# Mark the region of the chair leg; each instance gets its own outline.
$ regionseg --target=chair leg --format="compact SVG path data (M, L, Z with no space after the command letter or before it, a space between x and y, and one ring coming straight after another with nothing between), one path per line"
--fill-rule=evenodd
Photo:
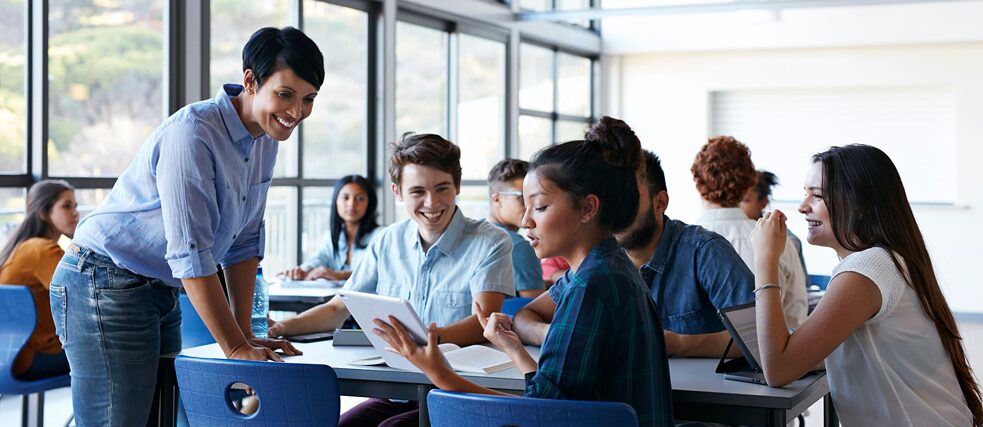
M43 422L44 392L39 392L39 393L24 395L22 398L22 427L43 427Z
M70 417L66 423L65 423L64 427L69 427L71 426L74 419L74 414L73 412L70 416Z

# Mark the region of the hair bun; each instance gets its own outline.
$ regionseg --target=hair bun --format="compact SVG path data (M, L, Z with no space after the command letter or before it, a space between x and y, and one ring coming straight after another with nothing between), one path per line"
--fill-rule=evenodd
M613 166L629 166L637 170L641 163L641 146L640 141L633 130L624 121L608 116L603 116L589 127L585 135L585 140L596 145L601 150L605 161Z

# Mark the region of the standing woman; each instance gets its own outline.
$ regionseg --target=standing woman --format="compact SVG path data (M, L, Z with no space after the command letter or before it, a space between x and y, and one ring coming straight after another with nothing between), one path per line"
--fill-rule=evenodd
M571 264L571 274L566 274L535 301L547 301L550 309L544 319L550 322L538 362L532 359L511 327L510 317L501 313L486 314L475 303L475 310L484 329L484 336L507 354L526 377L525 397L623 402L633 406L641 426L671 426L673 422L668 364L658 312L638 271L611 234L631 226L638 208L637 174L642 156L640 141L622 120L604 117L590 128L587 141L572 141L548 147L535 155L523 183L526 210L521 225L526 228L536 255L542 258L561 256ZM392 317L375 321L377 328L372 331L385 339L391 347L419 367L436 386L445 390L486 394L502 394L467 381L447 366L437 346L436 325L430 324L427 346L419 346L399 322Z
M287 355L298 351L284 341L254 338L249 325L256 268L264 253L263 215L279 144L311 113L313 102L324 77L323 58L317 46L297 28L260 28L243 47L243 85L225 84L212 99L190 104L169 117L148 139L101 206L79 224L73 243L56 270L50 291L56 329L71 365L73 402L77 425L133 426L146 424L153 396L159 355L181 350L179 288L184 287L194 307L228 358L254 360L281 360L271 349L283 349ZM217 275L217 263L224 270L231 310Z
M759 347L766 379L772 387L790 383L826 359L831 395L843 426L983 426L980 390L969 365L956 323L941 291L931 261L896 168L885 152L867 145L847 145L816 154L805 184L806 196L799 209L809 224L808 243L833 249L840 258L826 292L815 311L790 335L786 327L777 285L778 261L786 242L785 216L779 210L763 215L752 234L756 257L755 269Z
M330 230L317 253L299 266L281 273L286 278L294 280L312 280L322 278L330 280L346 280L376 234L380 229L376 217L377 197L369 181L360 175L347 175L336 183L333 196L330 223Z
M69 365L55 331L50 307L48 290L55 269L64 252L57 243L62 234L70 238L74 235L79 219L74 190L68 183L58 180L43 180L31 187L27 197L27 208L25 218L11 236L0 252L0 284L19 285L27 286L31 290L36 308L36 325L24 348L16 357L12 369L15 376L23 380L35 380L69 373Z

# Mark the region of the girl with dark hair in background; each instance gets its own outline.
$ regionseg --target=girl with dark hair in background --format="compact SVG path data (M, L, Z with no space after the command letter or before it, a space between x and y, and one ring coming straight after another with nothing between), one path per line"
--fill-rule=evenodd
M351 274L352 268L357 264L369 244L381 229L376 219L377 197L370 182L360 175L347 175L336 183L332 200L330 230L317 253L299 266L279 274L291 280L312 280L322 278L330 280L346 280Z
M771 386L782 386L797 379L825 359L832 398L841 421L846 426L983 426L980 390L969 365L956 323L941 291L934 269L895 165L883 151L867 145L847 145L816 154L805 182L806 196L798 210L806 216L809 244L832 248L840 258L826 292L815 311L791 335L786 327L778 287L778 260L786 243L785 215L777 210L763 215L752 234L754 248L758 342L766 379Z
M282 360L273 350L281 349L288 355L300 353L288 341L256 338L251 331L251 310L257 265L264 254L265 233L263 215L279 146L311 112L324 76L323 57L315 43L297 28L267 28L256 31L242 49L242 84L224 84L214 98L190 104L173 114L157 128L116 182L103 204L79 224L74 240L56 270L50 290L51 310L65 315L55 317L55 327L71 366L73 403L77 425L137 426L148 423L160 355L181 350L181 317L178 289L184 287L194 308L229 359ZM228 292L228 300L217 275L217 263L224 271Z
M70 238L74 235L79 216L73 187L61 180L43 180L33 185L28 193L26 216L0 251L0 284L21 285L28 287L32 293L36 307L36 326L23 349L16 357L12 369L15 376L24 380L34 380L64 374L69 371L69 365L55 331L51 311L48 292L53 274L64 252L58 244L59 238L64 235Z
M511 327L510 318L502 313L486 314L482 307L475 305L486 338L509 355L527 378L526 396L543 398L626 402L635 409L640 425L673 425L668 363L658 313L636 269L611 235L632 224L638 207L637 174L641 164L641 147L633 132L620 120L604 117L591 128L586 141L572 141L548 147L535 155L522 185L526 209L521 225L529 229L531 244L539 258L561 256L570 263L572 271L534 301L546 301L550 307L547 320L552 322L549 326L538 363L532 359ZM421 369L436 386L446 390L490 394L501 394L476 385L458 375L445 365L437 346L436 326L430 325L427 346L418 346L397 319L376 319L374 333L382 337L397 351Z

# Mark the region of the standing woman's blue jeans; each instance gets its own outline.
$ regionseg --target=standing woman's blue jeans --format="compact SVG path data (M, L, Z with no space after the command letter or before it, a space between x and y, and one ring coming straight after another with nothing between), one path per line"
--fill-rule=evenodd
M158 280L140 276L116 266L109 257L98 254L86 248L72 245L62 259L53 277L50 288L51 306L56 330L71 367L71 384L76 424L80 427L101 425L118 426L141 426L147 423L154 394L159 356L164 353L178 352L181 348L181 311L176 288L170 287Z

